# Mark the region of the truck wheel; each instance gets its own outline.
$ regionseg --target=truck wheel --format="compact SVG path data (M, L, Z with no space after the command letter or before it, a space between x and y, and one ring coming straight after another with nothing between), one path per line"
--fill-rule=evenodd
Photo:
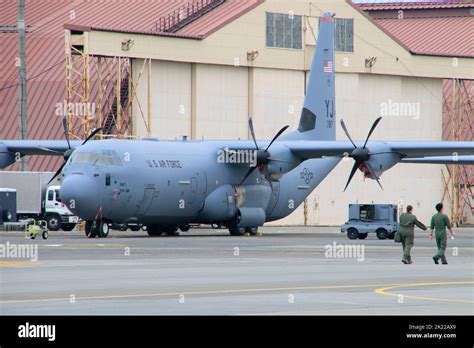
M101 238L105 238L109 235L109 231L110 229L108 224L106 221L102 221L97 223L98 229L98 236Z
M386 239L388 235L387 231L385 229L381 228L380 228L376 230L376 232L378 239Z
M85 225L85 233L88 238L95 238L97 235L97 222L95 221L87 221Z
M368 234L366 233L359 233L358 235L358 239L366 239Z
M64 231L71 231L75 228L75 224L73 223L66 223L61 225L61 229Z
M347 230L347 234L348 238L354 240L352 239L357 239L359 235L358 230L354 228L350 228Z
M59 215L54 214L52 215L47 216L46 220L47 222L47 229L51 231L58 231L61 227L61 219Z

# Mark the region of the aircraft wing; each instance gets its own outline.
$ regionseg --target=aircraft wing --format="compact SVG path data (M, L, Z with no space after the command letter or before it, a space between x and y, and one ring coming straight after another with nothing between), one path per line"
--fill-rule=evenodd
M414 158L438 156L445 156L446 161L451 157L466 155L474 156L474 142L470 141L433 141L419 142L397 141L372 141L367 143L367 147L371 153L398 153L403 158ZM303 159L318 158L334 156L344 156L345 153L349 154L355 149L350 141L290 141L285 143L292 152L297 156ZM364 142L354 142L358 147L362 147ZM436 162L440 164L445 162ZM442 158L437 160L444 160Z
M18 153L22 155L55 155L62 156L65 151L69 148L66 140L2 140L0 143L0 153L4 152L8 152L12 154ZM70 141L72 147L75 147L81 145L82 141Z
M470 165L474 165L474 156L457 156L459 157L451 156L434 156L430 157L425 157L405 158L401 160L401 163L410 163L431 164L449 164Z

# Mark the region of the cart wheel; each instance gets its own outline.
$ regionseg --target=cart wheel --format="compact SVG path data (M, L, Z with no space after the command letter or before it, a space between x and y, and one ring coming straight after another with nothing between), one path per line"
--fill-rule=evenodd
M357 239L359 235L358 231L356 230L358 229L353 228L349 228L347 231L347 235L349 239Z
M43 231L42 236L43 239L47 239L48 237L48 232L47 231Z
M378 239L386 239L388 236L388 234L386 230L382 228L380 228L376 230L376 232Z

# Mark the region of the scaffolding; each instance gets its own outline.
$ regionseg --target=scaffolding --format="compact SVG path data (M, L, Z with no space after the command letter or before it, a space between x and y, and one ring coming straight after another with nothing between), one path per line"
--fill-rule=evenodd
M469 80L452 79L443 81L443 140L460 141L474 141L474 118L472 100L474 85L474 81ZM469 223L474 223L474 196L473 192L474 174L474 166L460 165L447 165L441 170L444 189L443 189L442 202L449 208L451 220L457 225Z
M88 46L88 32L79 32L65 29L66 82L66 98L65 102L66 116L69 128L69 135L71 139L85 139L94 129L103 128L98 137L103 138L113 137L118 138L134 138L132 119L132 104L138 108L137 113L141 115L149 137L151 133L151 60L145 59L142 67L135 80L133 80L131 59L124 57L95 56L90 54ZM147 115L143 114L141 106L136 94L143 72L148 65L148 102Z

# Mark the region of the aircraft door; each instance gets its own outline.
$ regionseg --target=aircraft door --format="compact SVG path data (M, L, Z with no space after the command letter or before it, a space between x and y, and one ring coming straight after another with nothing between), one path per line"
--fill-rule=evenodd
M197 181L196 177L192 177L190 183L190 189L188 195L188 203L192 204L195 201L197 192Z
M155 190L155 186L153 185L147 185L145 188L142 200L138 203L138 205L136 215L141 216L146 215L146 214L151 206L154 199L159 193L159 191Z

